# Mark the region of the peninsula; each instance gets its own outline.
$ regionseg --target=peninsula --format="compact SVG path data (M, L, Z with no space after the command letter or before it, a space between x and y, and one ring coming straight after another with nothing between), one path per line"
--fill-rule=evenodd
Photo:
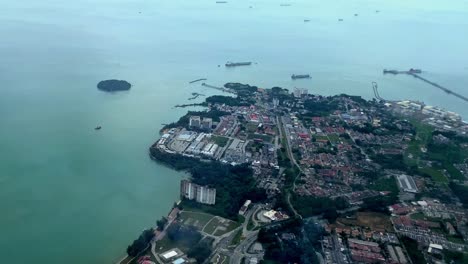
M101 81L97 84L97 88L100 90L104 91L109 92L121 91L130 90L131 86L132 85L128 82L123 80L110 79L112 80L105 80Z
M128 263L151 261L155 263L333 263L431 263L442 260L446 263L467 263L468 257L468 186L468 125L455 113L414 101L402 101L366 100L360 97L342 94L333 96L310 95L306 89L289 90L278 87L267 89L240 83L228 83L223 86L235 96L216 95L205 98L205 111L190 111L174 123L165 125L161 130L161 137L149 149L150 158L174 169L190 172L191 178L181 182L180 191L181 202L176 203L168 216L157 221L155 228L145 231L128 249Z

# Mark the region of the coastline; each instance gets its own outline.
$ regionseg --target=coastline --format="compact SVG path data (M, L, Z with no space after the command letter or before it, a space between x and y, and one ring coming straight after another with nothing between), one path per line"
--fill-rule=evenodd
M217 159L212 158L204 159L192 154L181 154L186 148L185 146L181 153L167 148L165 140L170 137L172 140L191 126L191 120L189 125L188 118L195 114L206 115L213 111L212 104L225 103L230 105L247 107L250 95L253 91L254 86L244 85L235 85L238 89L231 90L238 95L234 98L230 97L215 97L217 96L208 97L203 105L208 107L207 111L189 112L180 118L177 122L165 125L160 131L163 136L149 147L149 154L151 159L168 167L177 171L191 171L193 167L204 163L211 164L217 164ZM294 155L288 146L288 156L291 157L291 167L295 174L289 186L285 185L286 194L285 198L289 208L287 212L293 216L292 221L297 220L302 222L302 215L293 207L294 191L297 187L296 182L300 175L305 174L298 162L294 159ZM420 104L419 111L422 109L435 109L438 111L442 111L441 109L432 107L426 108L425 104L407 101L396 101L392 102L386 102L386 106L391 108L395 113L404 115L416 110L406 106L410 104ZM363 104L368 104L372 102L356 96L343 95L335 96L347 98L352 101L354 100ZM174 206L169 213L168 218L174 220L180 211L178 207ZM162 232L156 233L156 238L150 243L154 249L154 243L164 237L165 228ZM447 112L451 117L453 122L462 122L461 118L453 112ZM279 131L282 139L286 133L282 127ZM285 92L280 87L276 91L279 95ZM216 210L212 211L204 211L214 215L218 215ZM437 113L432 112L422 110L425 115ZM447 129L449 125L439 126L439 128ZM288 139L286 145L289 146L292 144L287 136ZM277 125L284 123L278 119ZM225 84L226 89L230 89L228 84ZM207 103L211 100L215 100L211 104ZM144 252L149 248L147 247L141 252ZM242 95L245 91L248 95ZM177 210L175 217L174 210ZM257 91L257 87L254 87L255 91ZM153 253L156 258L157 256Z

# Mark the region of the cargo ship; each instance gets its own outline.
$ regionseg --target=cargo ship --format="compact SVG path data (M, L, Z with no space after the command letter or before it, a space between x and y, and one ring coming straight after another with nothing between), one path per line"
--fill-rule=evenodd
M384 69L383 72L385 74L398 74L399 72L400 71L394 70L390 70Z
M414 74L418 74L422 73L422 70L420 69L414 69L412 68L407 71L390 70L384 69L383 72L385 74Z
M299 75L294 74L290 77L293 79L304 79L311 78L309 74L297 74Z
M252 64L252 62L228 62L224 65L227 67L243 66L248 66Z

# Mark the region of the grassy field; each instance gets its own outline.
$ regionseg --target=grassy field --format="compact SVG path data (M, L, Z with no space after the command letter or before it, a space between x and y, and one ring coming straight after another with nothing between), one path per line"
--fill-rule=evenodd
M317 140L327 140L328 141L329 140L327 136L315 136L313 137Z
M182 211L180 214L179 218L184 224L196 226L197 228L201 230L214 216L210 214L199 212L192 212Z
M449 263L468 263L468 253L457 252L451 251L444 249L444 256L448 264ZM452 261L454 262L449 262Z
M438 183L447 183L448 181L448 180L440 171L435 169L431 167L426 167L421 169L420 170L420 171L427 174L431 176L432 180Z
M328 140L329 139L331 143L337 143L343 140L337 135L333 134L329 134L328 136Z
M215 236L219 236L231 231L239 226L240 224L231 220L205 213L201 212L197 212L189 211L191 212L183 211L180 214L179 218L182 223L186 225L192 225L196 227L200 230L204 232Z
M272 141L272 137L267 135L257 134L253 133L249 133L248 135L248 139L259 139L263 141L264 142L271 143Z
M462 238L458 237L451 236L447 236L447 240L454 243L464 244L464 240Z
M358 212L355 219L340 218L336 221L342 223L346 225L368 227L373 230L378 231L389 231L393 230L392 224L388 216L384 214L380 213L370 212Z
M432 135L433 129L431 126L427 125L415 120L410 120L411 124L415 127L416 135L414 139L410 142L406 151L405 162L409 165L417 165L420 158L423 153L421 148L425 148L430 141ZM410 153L413 157L413 159L406 158Z
M447 171L450 175L452 179L460 180L464 180L465 178L461 172L451 164L449 163L444 164L444 166Z
M228 144L229 138L221 136L212 136L212 138L211 138L213 142L221 147L222 147L226 146L227 142Z
M416 213L414 213L410 215L410 218L414 220L424 220L425 218L424 214L420 212Z
M220 236L231 231L240 226L240 224L233 221L228 220L226 219L228 222L223 226L227 229L223 230L218 230L213 234L216 236Z
M416 136L418 140L420 140L421 143L425 145L429 142L432 136L432 133L434 130L432 126L425 124L419 121L413 120L409 120L411 124L415 127L416 131Z
M212 218L208 224L207 224L203 230L204 232L209 234L213 234L213 233L219 225L220 224L217 218L215 217L216 218Z
M415 120L409 120L416 129L416 137L410 142L405 154L404 160L407 165L412 166L419 165L420 158L424 156L428 159L434 161L438 161L443 164L438 167L426 167L418 170L422 173L428 174L435 182L442 183L447 183L449 179L440 171L445 168L452 179L463 180L464 177L459 170L454 167L451 161L448 157L449 155L443 150L440 151L434 150L423 153L421 149L426 148L431 140L434 129L428 125ZM412 155L412 158L408 158L408 155Z
M397 186L397 181L394 177L384 178L386 177L382 177L378 179L370 186L371 189L379 191L389 191L393 193L398 193L399 191L398 184Z
M258 128L258 124L256 123L247 123L246 126L246 131L250 133L252 133L256 132Z
M215 217L211 219L211 220L205 227L203 230L204 232L212 235L219 236L231 231L239 226L239 224L233 221L219 217Z

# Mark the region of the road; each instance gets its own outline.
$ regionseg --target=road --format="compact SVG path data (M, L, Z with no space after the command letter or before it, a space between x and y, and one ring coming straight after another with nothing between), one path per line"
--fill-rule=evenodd
M230 264L240 264L243 258L246 257L254 257L261 258L263 257L263 253L253 254L254 253L249 253L248 250L253 243L257 240L258 235L258 231L252 231L246 235L244 240L235 248L233 253L231 256L230 260Z
M151 251L153 255L160 264L164 263L160 260L160 259L158 255L155 250L156 245L156 241L163 239L166 234L166 231L169 226L175 221L180 211L178 208L173 208L169 214L167 218L168 221L163 230L157 234L153 240L151 242Z
M334 260L334 263L341 264L346 264L350 263L346 260L346 256L341 252L341 248L342 246L338 239L338 236L336 235L332 235L333 246L334 250L332 252L332 256Z
M292 150L290 140L290 136L286 131L286 129L283 121L283 117L278 117L277 115L277 123L279 127L280 136L282 139L286 138L286 142L285 142L287 153L291 162L291 166L296 166L299 170L299 171L298 175L294 178L292 191L294 191L296 187L296 182L297 180L300 176L304 172L297 162L292 152ZM289 191L286 196L286 199L289 206L295 215L296 216L301 218L302 220L302 217L296 210L292 204L290 200L291 195L291 191Z
M263 253L249 253L248 250L253 243L257 240L258 231L249 231L247 228L250 218L260 209L261 209L260 205L254 204L247 212L245 215L245 220L243 224L237 228L219 238L215 241L212 255L207 259L210 260L220 253L230 256L230 264L240 264L242 259L245 257L256 257L259 259L263 258ZM229 249L232 241L236 235L240 231L242 231L242 236L244 239L233 249Z

